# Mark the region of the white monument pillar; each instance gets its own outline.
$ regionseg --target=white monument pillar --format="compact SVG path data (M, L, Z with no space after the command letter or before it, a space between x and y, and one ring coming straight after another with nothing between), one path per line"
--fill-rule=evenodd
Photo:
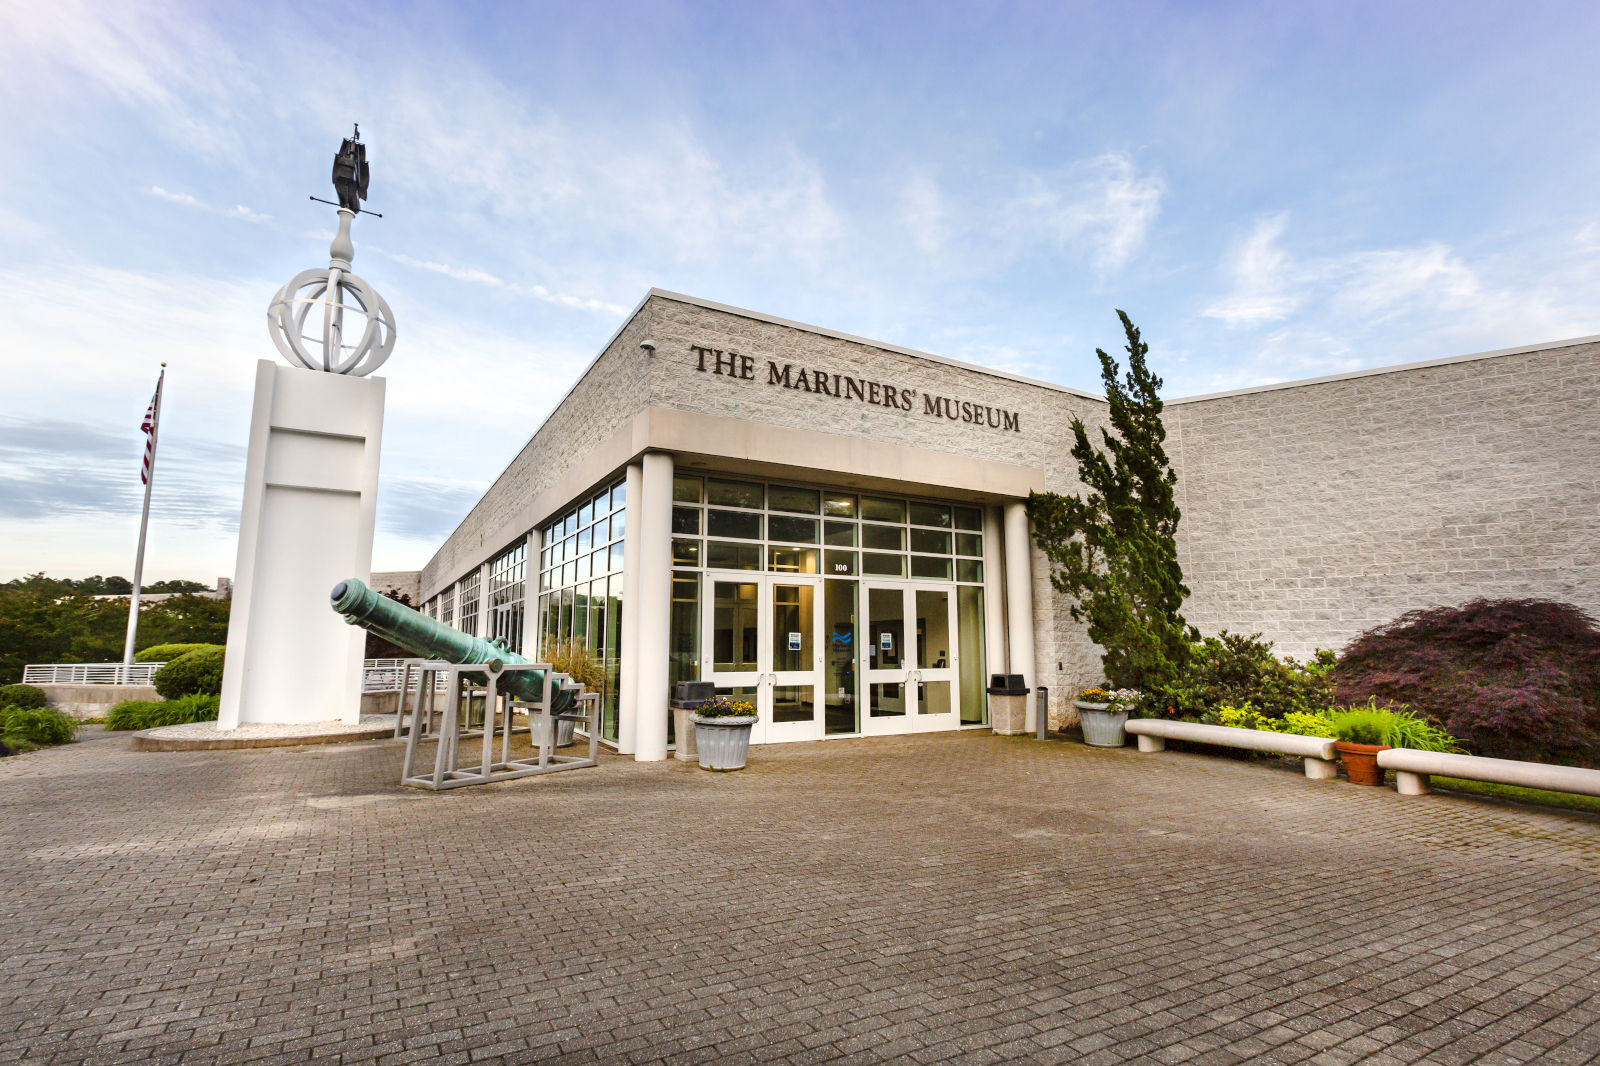
M346 140L334 163L340 222L328 268L303 271L281 288L268 308L269 333L289 368L264 360L258 363L218 727L227 731L247 723L359 722L365 632L328 609L329 590L348 577L369 581L386 382L366 377L387 359L395 342L394 316L381 296L350 270L354 252L350 229L368 184L364 148L355 137Z
M1005 504L1004 531L1006 566L1007 617L1009 673L1023 675L1025 685L1032 690L1036 682L1031 557L1031 541L1025 502L1018 501ZM1030 694L1027 704L1026 728L1031 734L1036 728L1036 699Z
M626 467L625 500L624 567L619 695L618 754L630 755L636 752L636 735L639 656L639 590L642 586L640 568L643 509L643 463L635 462Z
M642 505L639 516L640 548L639 580L636 590L631 590L637 612L637 675L635 741L635 761L659 761L667 758L671 593L671 520L674 461L670 453L650 452L642 457Z

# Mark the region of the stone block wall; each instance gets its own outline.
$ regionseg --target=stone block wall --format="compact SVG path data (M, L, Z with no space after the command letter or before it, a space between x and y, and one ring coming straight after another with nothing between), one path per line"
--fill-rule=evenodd
M1600 343L1583 343L1168 404L1169 450L1179 471L1180 559L1193 594L1184 612L1203 631L1263 632L1283 653L1305 658L1317 647L1339 649L1358 633L1418 607L1460 604L1476 597L1550 597L1600 611L1600 413Z

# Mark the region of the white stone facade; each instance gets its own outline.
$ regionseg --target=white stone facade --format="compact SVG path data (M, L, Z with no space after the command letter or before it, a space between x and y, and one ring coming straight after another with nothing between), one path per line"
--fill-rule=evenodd
M1415 607L1507 595L1552 596L1600 609L1600 572L1592 529L1600 504L1599 344L1592 339L1168 403L1169 454L1179 474L1180 556L1192 594L1185 613L1202 631L1262 632L1285 653L1303 657ZM418 603L435 596L585 493L612 481L648 450L673 455L679 469L706 469L931 496L1000 509L1031 490L1078 491L1070 422L1079 416L1095 434L1105 415L1104 401L1090 394L653 289L421 573ZM1051 720L1070 721L1070 693L1100 679L1099 655L1051 587L1043 557L1033 549L1031 567L1037 681L1051 687ZM1003 597L1004 578L990 565L988 596Z

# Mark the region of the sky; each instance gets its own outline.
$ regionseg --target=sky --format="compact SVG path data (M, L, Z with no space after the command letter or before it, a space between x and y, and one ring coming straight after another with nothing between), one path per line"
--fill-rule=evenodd
M1140 324L1169 398L1600 333L1600 131L1592 61L1600 4L1531 2L1071 3L652 3L222 4L0 0L0 576L132 574L141 496L139 424L163 360L168 372L145 580L232 576L255 361L275 358L263 314L277 288L302 269L325 266L335 220L329 171L340 140L359 121L372 169L369 209L355 224L356 269L393 307L399 340L390 359L374 570L419 569L652 285L1099 393L1097 347L1119 350L1118 307Z

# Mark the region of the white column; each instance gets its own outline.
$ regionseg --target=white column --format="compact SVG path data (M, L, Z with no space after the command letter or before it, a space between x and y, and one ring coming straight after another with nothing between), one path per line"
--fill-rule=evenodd
M635 761L659 761L667 758L671 592L671 517L674 462L671 455L652 451L643 456L642 503L640 518L640 579L636 593L638 650L635 739Z
M988 674L1006 674L1008 660L1005 635L1005 575L1001 509L995 505L986 505L983 511L985 598L985 645ZM989 677L984 677L984 687L988 687Z
M1032 689L1036 682L1030 534L1025 504L1021 501L1005 504L1004 533L1006 564L1007 624L1009 672L1023 675L1025 685ZM1031 733L1036 729L1036 696L1029 694L1026 729Z
M643 515L643 466L636 462L626 468L625 495L626 521L624 543L624 601L622 609L619 695L618 754L634 754L636 750L636 733L639 654L639 599L642 582L640 571L641 534Z

